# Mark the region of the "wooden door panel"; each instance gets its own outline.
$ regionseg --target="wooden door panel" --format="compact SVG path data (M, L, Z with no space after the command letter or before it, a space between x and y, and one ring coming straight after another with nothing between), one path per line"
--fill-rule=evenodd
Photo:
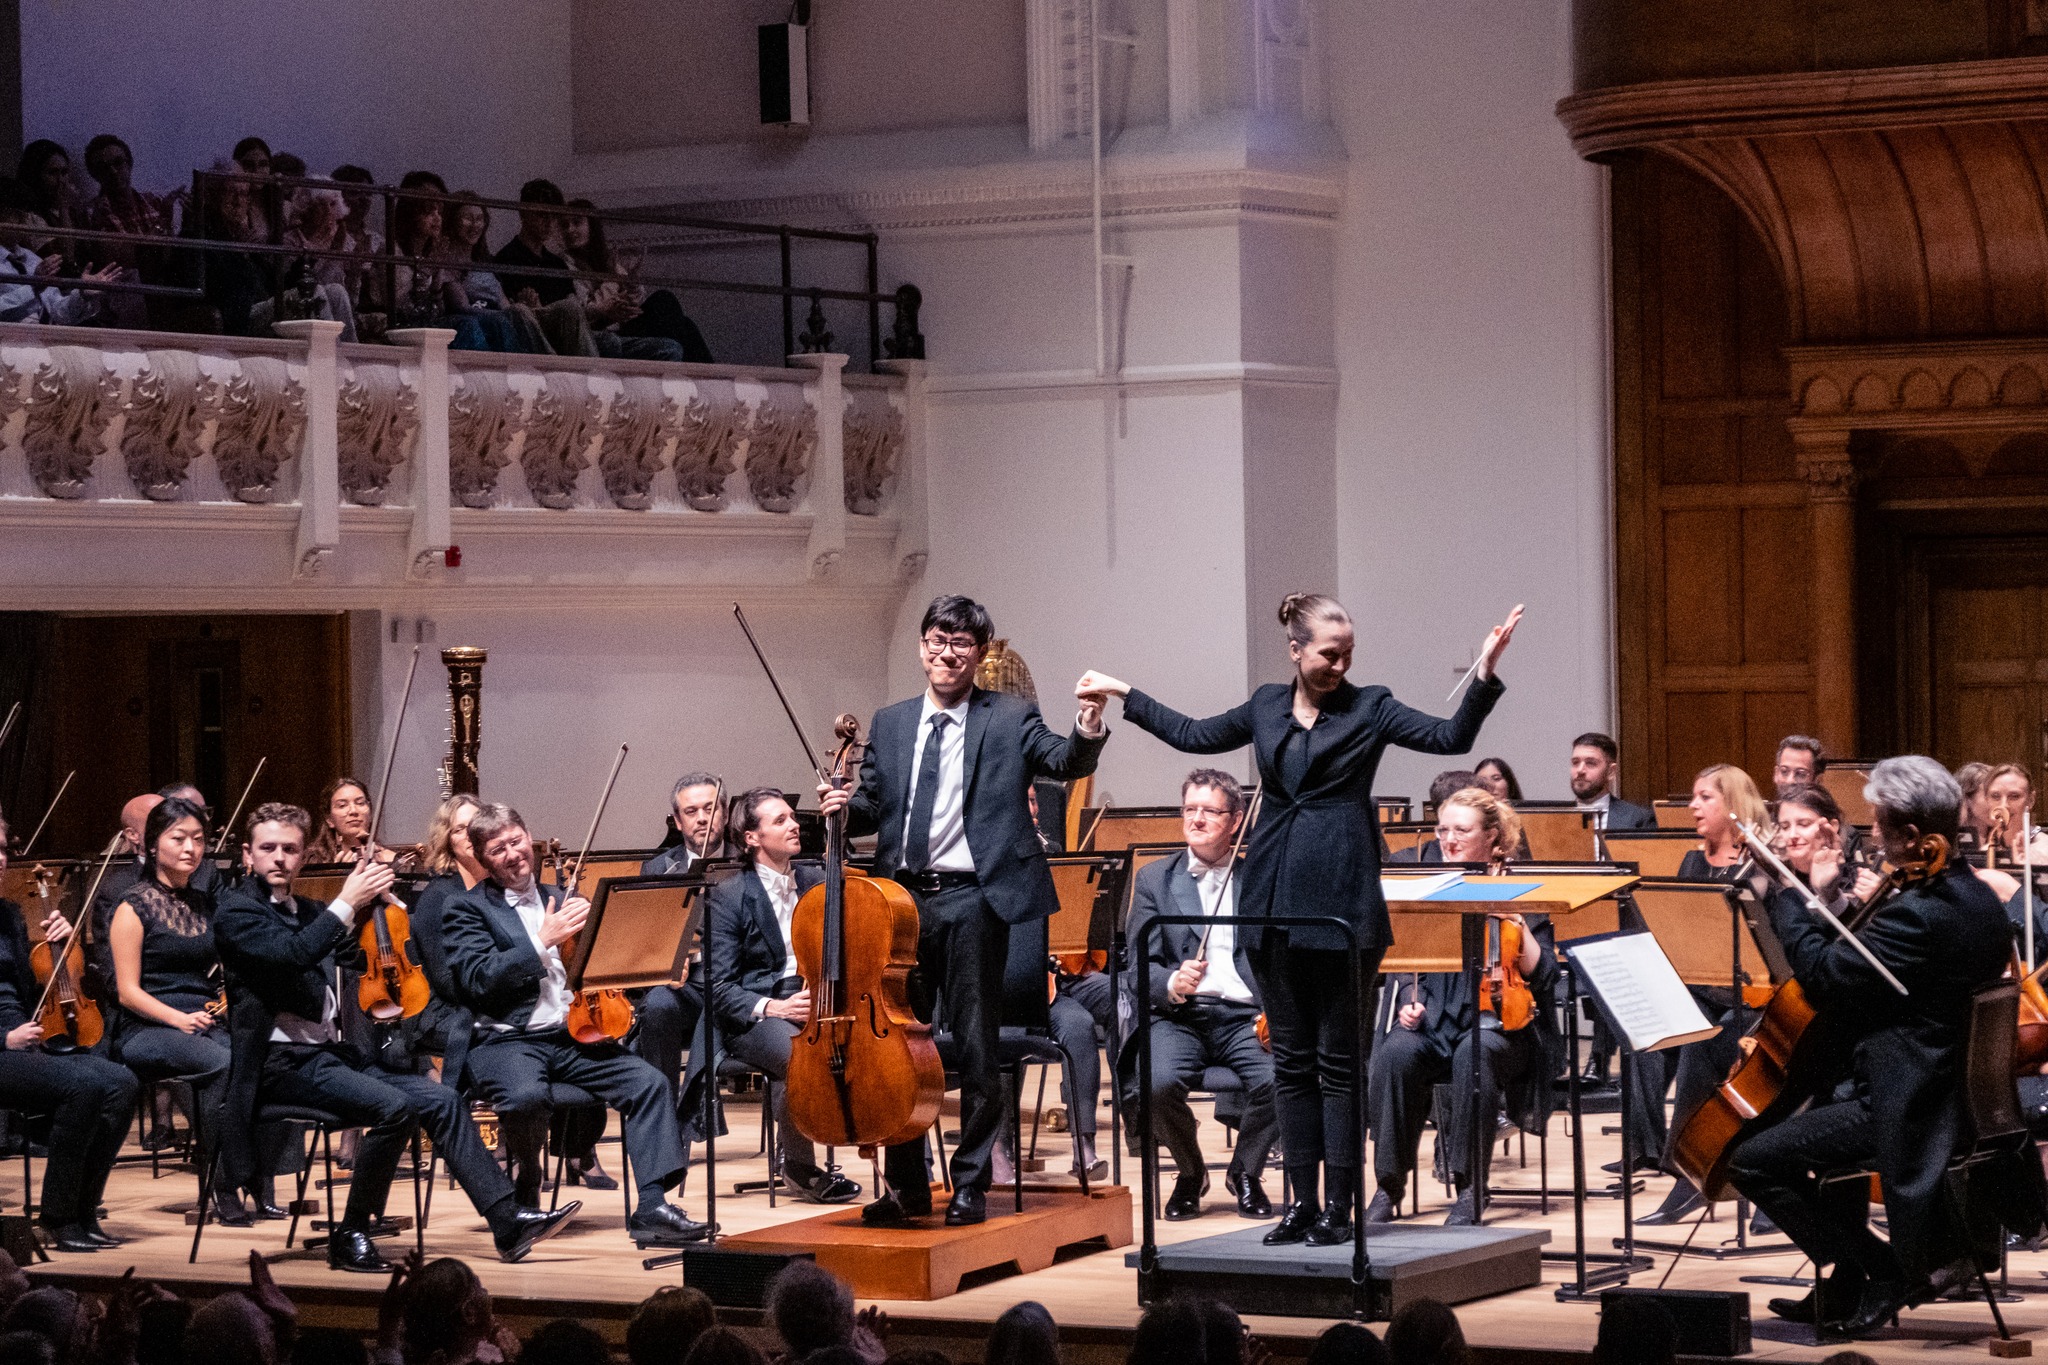
M1805 588L1812 575L1807 559L1810 517L1804 505L1753 507L1743 509L1741 551L1743 635L1742 663L1806 663L1810 637L1810 597Z
M1741 555L1741 522L1738 508L1672 510L1664 516L1665 660L1669 665L1723 665L1738 663L1739 568Z
M1667 695L1664 729L1666 782L1672 792L1689 791L1695 774L1713 763L1732 761L1743 752L1742 698L1735 692L1718 691L1714 692L1672 692Z

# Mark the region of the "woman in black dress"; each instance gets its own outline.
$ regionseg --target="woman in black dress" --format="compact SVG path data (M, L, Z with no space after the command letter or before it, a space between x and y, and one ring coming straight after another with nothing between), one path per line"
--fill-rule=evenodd
M1325 595L1292 594L1279 608L1297 675L1291 683L1263 685L1246 703L1203 721L1184 716L1118 679L1090 671L1076 687L1084 701L1121 695L1126 718L1184 753L1215 754L1252 744L1263 790L1260 818L1250 836L1240 884L1239 914L1258 917L1335 917L1355 928L1368 982L1391 941L1391 926L1380 888L1380 840L1372 787L1379 759L1390 745L1436 754L1467 753L1504 687L1493 671L1521 615L1520 606L1488 638L1473 682L1455 716L1442 720L1401 705L1384 686L1359 687L1346 681L1354 644L1353 622L1340 604ZM1354 1028L1358 1014L1347 935L1333 927L1252 928L1243 931L1268 1020L1276 1079L1276 1107L1293 1201L1266 1242L1333 1244L1348 1240L1364 1142L1355 1120L1354 1086L1366 1063Z

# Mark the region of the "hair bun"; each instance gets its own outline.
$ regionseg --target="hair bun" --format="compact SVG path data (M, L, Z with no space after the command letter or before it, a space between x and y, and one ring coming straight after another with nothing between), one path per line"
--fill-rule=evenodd
M1280 605L1278 612L1279 623L1292 626L1309 602L1311 594L1296 592L1287 595Z

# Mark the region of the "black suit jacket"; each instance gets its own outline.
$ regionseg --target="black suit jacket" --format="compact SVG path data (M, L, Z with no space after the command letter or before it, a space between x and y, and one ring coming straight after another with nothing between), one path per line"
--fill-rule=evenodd
M1028 804L1030 782L1039 775L1068 781L1093 774L1106 736L1090 739L1076 731L1062 739L1045 726L1037 707L1017 697L974 688L969 695L963 771L966 838L984 896L998 917L1013 925L1049 915L1057 903L1054 885ZM876 866L883 876L901 869L912 777L911 763L924 699L921 695L878 710L870 728L870 755L848 809L850 835L878 834Z
M30 962L31 946L23 913L20 906L10 900L0 898L0 1037L29 1020L29 1012L41 995Z
M708 896L706 948L712 1002L718 1011L720 1028L734 1034L753 1027L757 1002L770 996L782 977L788 951L765 886L753 865L720 883ZM825 879L821 867L799 862L792 867L799 897Z
M1953 863L1945 872L1884 902L1858 933L1866 947L1896 975L1910 993L1902 997L1790 890L1779 890L1770 901L1771 922L1806 996L1822 1015L1822 1023L1852 1037L1854 1077L1865 1091L1877 1134L1877 1161L1894 1247L1912 1281L1961 1250L1947 1242L1942 1173L1966 1135L1964 1100L1967 1041L1973 994L2001 977L2011 956L2011 933L1998 897L1966 868Z
M501 887L489 879L472 888L452 892L440 905L439 924L449 1002L456 1008L515 1027L524 1027L530 1018L546 974L546 966ZM544 905L552 907L561 897L558 887L540 886Z
M1199 892L1189 871L1189 855L1185 849L1172 857L1152 862L1138 874L1126 934L1127 943L1139 945L1142 928L1155 916L1199 916L1203 914ZM1169 925L1152 934L1147 949L1151 1012L1170 1017L1193 1012L1193 1002L1173 1003L1167 990L1170 978L1183 962L1194 958L1200 944L1201 930L1195 926ZM1258 992L1240 930L1236 937L1233 959L1239 974L1252 989L1254 1007L1259 1007Z
M1613 831L1657 829L1655 814L1651 809L1611 796L1604 828Z
M644 876L683 876L703 860L692 857L695 851L685 844L679 843L659 851L641 864L640 874ZM721 841L713 844L707 858L713 859L733 856L733 851Z
M1239 901L1242 914L1264 916L1332 916L1355 926L1362 949L1384 949L1392 943L1391 927L1379 883L1381 838L1372 791L1377 765L1390 745L1435 754L1468 753L1483 722L1505 689L1499 678L1473 681L1454 717L1430 717L1395 700L1387 688L1340 684L1323 702L1319 719L1307 733L1308 766L1301 790L1292 789L1279 770L1278 751L1292 724L1293 685L1266 684L1241 706L1205 720L1190 719L1134 688L1125 701L1125 717L1183 753L1215 754L1252 744L1264 792L1261 815L1249 838ZM1343 950L1349 943L1335 928L1311 927L1287 931L1295 947ZM1246 929L1247 946L1257 946L1258 929Z

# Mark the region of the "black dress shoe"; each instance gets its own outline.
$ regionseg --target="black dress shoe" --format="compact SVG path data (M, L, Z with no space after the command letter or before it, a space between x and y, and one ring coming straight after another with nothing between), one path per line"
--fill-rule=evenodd
M1637 1226L1667 1226L1684 1220L1701 1208L1705 1201L1699 1190L1688 1181L1680 1179L1658 1209L1635 1220Z
M1470 1188L1459 1194L1446 1216L1443 1226L1476 1226L1480 1223L1475 1194Z
M665 1203L635 1213L628 1221L628 1229L638 1246L643 1249L651 1247L679 1247L703 1240L711 1231L710 1225L692 1219L680 1209Z
M587 1163L572 1159L565 1162L565 1180L568 1185L581 1185L595 1191L612 1191L618 1188L618 1182L603 1170L594 1155Z
M1825 1286L1827 1308L1839 1316L1858 1303L1865 1280L1860 1270L1838 1269L1829 1274ZM1814 1312L1815 1294L1810 1291L1797 1299L1787 1297L1770 1299L1766 1305L1771 1313L1785 1321L1811 1325L1815 1320Z
M282 1221L290 1218L288 1210L274 1203L260 1199L254 1200L253 1214L256 1219L267 1221Z
M1663 1168L1657 1159L1645 1156L1637 1156L1633 1163L1635 1172L1654 1175L1664 1174ZM1621 1174L1621 1162L1617 1161L1604 1163L1601 1168L1603 1172L1614 1175Z
M501 1261L513 1264L523 1259L534 1246L560 1230L581 1209L581 1201L572 1200L551 1213L517 1207L493 1226L494 1243Z
M255 1221L238 1194L226 1191L216 1191L213 1200L212 1219L220 1225L239 1228L253 1227Z
M1330 1200L1305 1236L1306 1243L1315 1246L1336 1246L1355 1240L1351 1200Z
M1368 1225L1386 1224L1395 1221L1397 1216L1393 1199L1386 1189L1382 1188L1376 1191L1366 1211L1365 1220Z
M840 1172L813 1167L802 1167L791 1163L785 1167L784 1176L793 1196L801 1201L824 1205L842 1205L858 1199L862 1187Z
M1888 1324L1896 1325L1899 1310L1907 1306L1912 1292L1902 1281L1870 1281L1865 1284L1855 1313L1846 1319L1822 1323L1822 1329L1853 1339L1868 1337Z
M1226 1173L1225 1190L1235 1198L1239 1216L1247 1219L1262 1220L1273 1217L1273 1207L1260 1179L1256 1176L1247 1177L1243 1171L1233 1170Z
M986 1218L986 1199L983 1191L969 1187L956 1187L947 1209L944 1221L947 1227L967 1226L983 1223Z
M393 1266L381 1255L365 1229L343 1227L332 1230L328 1244L328 1264L331 1269L370 1274L389 1273Z
M914 1219L927 1217L933 1212L928 1193L922 1204L914 1203L896 1191L886 1191L880 1197L863 1208L861 1216L864 1225L872 1227L905 1227Z
M1190 1171L1177 1177L1174 1187L1163 1208L1163 1217L1169 1221L1185 1221L1200 1217L1202 1213L1201 1198L1208 1184L1205 1173L1198 1175Z
M75 1223L45 1228L48 1247L53 1250L68 1253L96 1253L101 1250L100 1244L94 1240L82 1225Z
M124 1245L125 1239L107 1232L95 1221L83 1225L86 1235L99 1246L110 1249Z
M1320 1208L1310 1201L1297 1201L1286 1208L1278 1224L1264 1235L1262 1242L1268 1245L1278 1245L1303 1243L1320 1215Z

